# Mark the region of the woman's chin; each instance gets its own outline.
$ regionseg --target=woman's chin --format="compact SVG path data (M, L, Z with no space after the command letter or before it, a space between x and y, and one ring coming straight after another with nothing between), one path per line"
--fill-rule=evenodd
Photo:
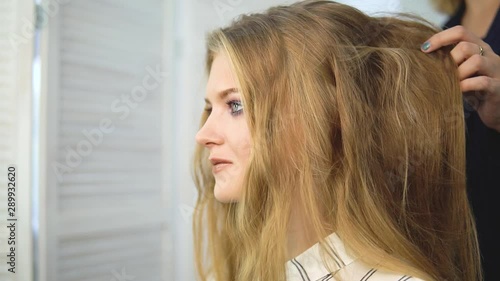
M214 196L219 202L224 203L236 202L239 201L237 196L234 194L234 190L225 186L222 186L216 183L214 190Z

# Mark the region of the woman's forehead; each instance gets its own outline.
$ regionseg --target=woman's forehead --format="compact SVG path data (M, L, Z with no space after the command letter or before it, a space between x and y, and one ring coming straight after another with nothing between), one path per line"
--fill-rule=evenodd
M211 67L207 84L206 89L206 100L211 100L223 98L229 94L238 92L237 87L236 77L234 72L231 67L230 63L226 55L222 53L221 55L220 53L216 55Z

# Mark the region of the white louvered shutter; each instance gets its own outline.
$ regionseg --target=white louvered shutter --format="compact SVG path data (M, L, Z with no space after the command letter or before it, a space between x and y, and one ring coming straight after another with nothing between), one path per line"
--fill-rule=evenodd
M65 0L55 9L57 13L49 18L48 25L43 29L42 60L43 69L42 113L47 125L42 131L42 146L46 152L42 157L42 191L46 196L46 206L41 208L40 241L42 246L40 260L41 280L52 281L168 280L162 272L170 272L169 247L171 243L167 206L162 178L161 142L162 112L161 102L166 78L164 74L162 53L164 4L161 0L136 1L132 0Z

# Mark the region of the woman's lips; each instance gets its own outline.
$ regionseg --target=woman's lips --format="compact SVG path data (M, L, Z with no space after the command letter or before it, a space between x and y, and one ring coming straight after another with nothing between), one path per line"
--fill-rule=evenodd
M214 174L219 172L228 166L232 164L232 162L228 160L220 158L212 157L209 159L213 166L212 167L212 171Z
M226 162L223 162L213 165L212 170L213 173L215 174L221 171L225 168L229 166L230 165L232 164L227 162Z

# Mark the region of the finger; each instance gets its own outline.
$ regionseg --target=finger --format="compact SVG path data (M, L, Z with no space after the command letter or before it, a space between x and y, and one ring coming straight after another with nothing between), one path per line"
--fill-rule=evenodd
M460 86L463 93L464 91L464 96L469 95L472 93L477 92L493 92L495 83L499 83L500 84L500 82L496 81L496 82L491 78L487 76L478 76L470 78L464 80L460 82Z
M440 32L432 36L423 44L421 48L424 52L428 53L438 49L444 46L450 45L451 44L455 44L461 41L465 41L477 44L482 46L484 43L481 39L463 27L459 25Z
M461 81L472 76L484 75L489 76L490 76L488 72L486 67L487 63L484 57L477 54L472 56L464 62L458 67L458 72L459 78Z
M454 60L457 64L458 65L460 65L465 61L474 55L480 54L481 49L480 48L477 44L464 41L462 41L459 43L452 49L451 54Z

